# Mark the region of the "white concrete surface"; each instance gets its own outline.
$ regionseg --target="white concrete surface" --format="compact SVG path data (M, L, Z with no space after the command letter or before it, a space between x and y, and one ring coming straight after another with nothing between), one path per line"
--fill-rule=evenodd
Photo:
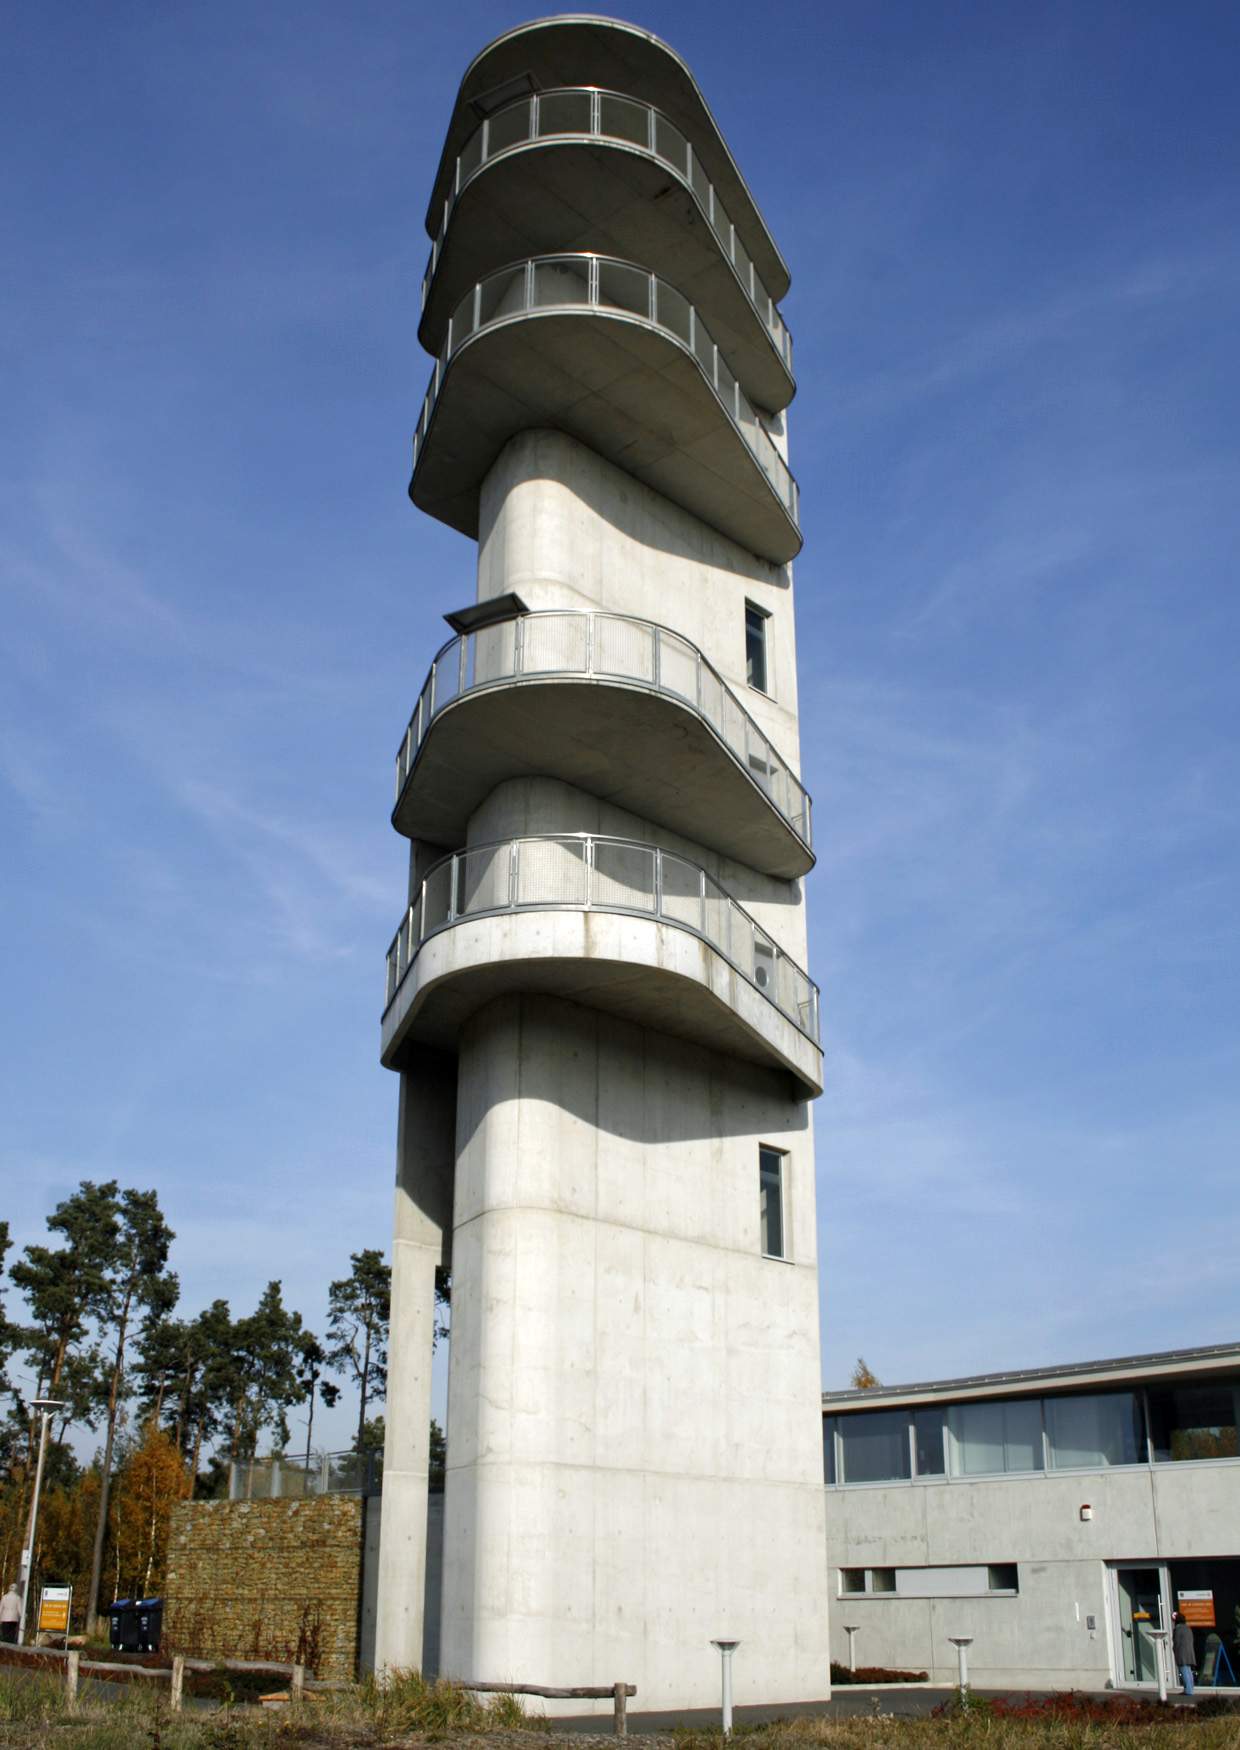
M832 1659L847 1662L846 1622L858 1625L857 1662L864 1665L927 1669L935 1681L952 1681L956 1659L948 1635L971 1634L970 1679L980 1687L1103 1688L1112 1678L1110 1564L1168 1562L1240 1554L1240 1461L1226 1460L827 1489L826 1494L832 1599ZM1017 1563L1019 1587L1017 1595L916 1599L885 1595L839 1595L839 1569L981 1563ZM1080 1507L1092 1505L1093 1519L1082 1521Z
M808 1106L790 1096L785 1078L548 997L500 998L472 1020L461 1042L443 1643L445 1673L561 1684L636 1681L639 1707L709 1706L718 1691L712 1635L746 1639L753 1653L737 1664L737 1702L805 1699L826 1693L826 1578L816 1392L819 1373L812 1135ZM760 1256L757 1143L786 1149L788 1261Z

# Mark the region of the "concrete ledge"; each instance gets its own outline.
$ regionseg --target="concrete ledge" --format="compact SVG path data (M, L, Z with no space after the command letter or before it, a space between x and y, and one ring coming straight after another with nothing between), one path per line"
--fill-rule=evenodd
M464 74L452 112L426 215L426 234L435 238L449 191L455 159L483 113L474 103L509 81L534 81L539 88L586 85L627 93L658 108L686 134L719 193L769 291L777 301L786 295L791 280L788 269L689 67L675 50L651 33L627 22L599 16L566 14L532 21L501 34L476 56Z
M472 284L515 259L562 250L591 251L636 261L675 285L699 311L745 392L761 407L778 413L792 401L796 385L763 319L748 296L689 185L649 149L606 137L569 135L527 140L486 161L464 186L447 221L434 272L429 274L418 338L429 353L439 354L453 309Z
M539 426L564 431L749 551L777 565L793 560L803 544L798 526L693 354L664 328L628 312L585 304L563 309L534 307L489 323L460 344L444 367L408 492L417 507L474 539L479 534L479 495L483 481L508 441L522 431Z
M822 1055L818 1047L700 936L665 920L595 909L531 910L464 919L425 939L382 1018L381 1059L386 1067L399 1068L406 1053L418 1043L452 1047L464 1023L479 1008L505 991L530 990L554 994L751 1061L787 1069L809 1097L822 1091Z
M813 853L689 700L621 679L517 675L460 695L433 718L391 817L396 831L447 846L463 845L468 818L498 783L513 777L548 776L567 782L693 839L766 874L789 880L805 875L814 865Z

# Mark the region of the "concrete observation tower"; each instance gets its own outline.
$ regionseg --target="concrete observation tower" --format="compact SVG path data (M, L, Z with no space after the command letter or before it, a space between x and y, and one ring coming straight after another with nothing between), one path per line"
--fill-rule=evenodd
M397 755L394 827L410 840L409 903L389 952L381 1059L400 1076L393 1308L377 1626L379 1668L421 1666L434 1268L451 1264L453 1289L440 1669L446 1676L565 1685L636 1682L638 1709L712 1704L720 1679L712 1638L737 1639L736 1700L803 1700L828 1693L812 1099L821 1089L817 990L807 974L803 877L812 866L810 802L800 782L792 561L801 544L785 422L794 391L790 337L778 310L790 275L687 65L650 33L597 17L555 17L510 31L482 51L463 76L431 192L419 338L435 362L415 431L413 503L478 542L477 583L423 684Z

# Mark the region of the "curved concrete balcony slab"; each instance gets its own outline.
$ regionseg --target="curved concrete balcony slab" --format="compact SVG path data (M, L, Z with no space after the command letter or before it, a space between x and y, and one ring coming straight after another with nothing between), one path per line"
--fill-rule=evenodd
M503 447L516 433L538 426L563 430L750 551L776 565L790 561L801 550L796 482L695 309L679 291L643 268L611 258L587 254L543 257L511 265L478 283L457 304L424 401L415 436L410 498L426 512L476 539L480 486Z
M456 99L427 212L426 229L432 239L437 236L451 191L456 161L481 118L522 94L555 87L588 86L622 92L659 109L686 137L737 228L765 286L777 301L786 295L790 281L787 266L763 220L752 195L688 66L668 44L632 24L599 16L566 15L529 22L501 35L479 53L466 71Z
M813 866L810 798L791 769L700 651L673 631L624 615L551 611L502 620L447 642L434 661L397 754L394 825L399 832L447 845L463 841L469 816L500 781L517 776L548 776L563 780L776 877L795 879Z
M449 316L468 287L499 265L516 258L554 251L589 251L635 260L676 284L702 314L737 378L761 407L782 411L793 397L791 336L722 202L683 134L660 111L621 94L580 87L526 95L481 121L456 160L451 192L423 279L419 338L429 352L439 352Z
M822 1090L817 987L699 865L650 845L593 834L513 839L470 848L446 858L429 871L390 948L380 1054L385 1065L397 1068L407 1047L417 1042L450 1047L472 1012L503 991L534 990L558 995L747 1059L788 1069L812 1095Z

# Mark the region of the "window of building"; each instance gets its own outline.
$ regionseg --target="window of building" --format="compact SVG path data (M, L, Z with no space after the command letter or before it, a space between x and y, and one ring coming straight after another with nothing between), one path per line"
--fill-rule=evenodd
M1236 1392L1230 1383L1214 1385L1160 1388L1151 1387L1147 1394L1150 1422L1150 1438L1155 1460L1171 1462L1237 1457L1240 1453L1237 1436Z
M910 1454L907 1412L902 1410L864 1412L839 1418L842 1483L901 1481L910 1478Z
M1145 1443L1139 1399L1133 1392L1048 1397L1044 1402L1051 1468L1094 1467L1132 1464L1145 1461Z
M762 1251L765 1256L780 1259L785 1258L784 1179L784 1154L780 1151L762 1145L759 1153L760 1226Z
M887 1568L841 1568L839 1572L839 1591L841 1596L869 1595L914 1598L982 1597L991 1594L1013 1594L1019 1591L1017 1565L1013 1563Z
M748 684L756 689L765 693L769 692L768 678L767 629L768 614L753 603L745 602L746 663Z
M1039 1471L1044 1468L1042 1427L1042 1406L1040 1398L975 1402L953 1406L948 1415L954 1455L953 1472L962 1475Z
M945 1411L940 1407L915 1410L913 1418L916 1474L920 1477L945 1475Z
M836 1483L835 1442L837 1418L824 1418L823 1446L824 1454L824 1473L826 1484L833 1487Z

